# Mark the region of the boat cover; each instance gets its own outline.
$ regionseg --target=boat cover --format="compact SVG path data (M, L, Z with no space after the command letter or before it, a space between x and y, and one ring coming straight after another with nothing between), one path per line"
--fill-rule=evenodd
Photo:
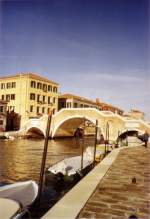
M20 182L9 185L1 186L0 189L0 198L6 198L14 200L21 204L24 207L31 205L37 196L38 192L38 185L33 181L27 181L25 182Z

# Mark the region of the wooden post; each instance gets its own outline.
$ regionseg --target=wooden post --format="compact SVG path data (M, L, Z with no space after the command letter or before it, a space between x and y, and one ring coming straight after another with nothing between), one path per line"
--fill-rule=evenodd
M47 126L45 139L44 146L43 154L42 159L40 174L39 182L38 197L37 195L38 202L38 206L40 203L41 197L43 185L44 176L45 170L46 158L47 156L48 142L50 130L51 120L51 115L48 116Z
M106 128L106 132L105 145L105 156L106 156L108 148L109 134L109 123L107 121Z
M95 166L96 152L97 140L98 126L98 120L96 120L95 131L95 137L94 150L93 159L93 163Z
M81 171L83 168L83 160L84 150L85 138L84 140L85 128L85 118L83 118L83 135L82 140L82 144L81 148L82 146L81 157Z
M120 131L118 131L118 134L116 143L117 145L115 146L119 147L118 143L119 145L119 141Z
M126 146L128 146L128 131L127 129L126 141Z

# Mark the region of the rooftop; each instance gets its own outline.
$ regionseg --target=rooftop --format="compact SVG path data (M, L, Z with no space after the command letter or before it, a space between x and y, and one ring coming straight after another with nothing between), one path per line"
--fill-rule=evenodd
M92 104L96 106L97 105L95 101L82 97L68 93L66 94L60 95L59 98L64 98L65 99L72 98L76 99L80 101L84 101L84 102Z
M59 98L63 98L67 99L68 98L72 98L76 99L80 101L84 101L84 102L92 104L96 106L103 106L101 107L107 106L113 108L117 110L123 111L123 110L116 107L112 105L102 102L98 99L96 99L96 101L91 100L83 97L77 96L73 94L68 93L66 94L60 95Z
M58 83L48 79L44 77L39 75L40 74L28 72L24 73L25 72L21 72L13 75L10 75L2 77L0 77L0 80L3 79L18 78L19 77L26 76L30 78L37 79L35 80L40 80L41 82L41 80L46 82L55 84L56 85L60 85Z

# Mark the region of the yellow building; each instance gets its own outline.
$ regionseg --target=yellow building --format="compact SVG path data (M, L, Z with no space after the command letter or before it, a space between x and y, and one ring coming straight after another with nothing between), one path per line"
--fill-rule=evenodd
M6 129L6 125L7 113L7 102L2 100L0 100L0 132L3 131L7 130Z
M123 116L128 117L130 117L134 119L139 119L144 120L144 116L145 116L144 112L134 109L131 109L131 110Z
M30 73L22 73L18 74L4 77L0 77L0 99L7 101L8 101L8 110L12 112L12 110L20 115L21 115L21 127L29 118L39 117L44 114L48 114L51 110L53 113L57 112L58 108L58 92L59 84L46 78L40 76L36 74Z
M89 108L94 108L98 109L102 111L110 111L114 113L116 113L120 115L123 115L123 110L109 104L101 102L97 97L96 101L95 101L82 97L71 94L62 94L64 95L60 95L58 99L58 110L59 110L63 108L86 108L91 107Z
M62 94L64 95L60 95L58 101L58 108L59 110L63 108L86 108L90 107L92 108L96 108L100 109L100 108L96 103L95 101L91 100L90 100L86 98L71 94Z

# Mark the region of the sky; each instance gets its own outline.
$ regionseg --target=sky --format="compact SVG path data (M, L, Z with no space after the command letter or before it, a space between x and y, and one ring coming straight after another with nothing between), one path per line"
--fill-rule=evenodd
M150 100L149 96L150 92L149 58L149 0L0 0L0 76L15 74L21 72L30 72L37 73L43 76L60 83L60 93L70 93L92 99L98 98L103 101L114 105L126 111L133 109L137 109L146 112L146 119L150 120Z

